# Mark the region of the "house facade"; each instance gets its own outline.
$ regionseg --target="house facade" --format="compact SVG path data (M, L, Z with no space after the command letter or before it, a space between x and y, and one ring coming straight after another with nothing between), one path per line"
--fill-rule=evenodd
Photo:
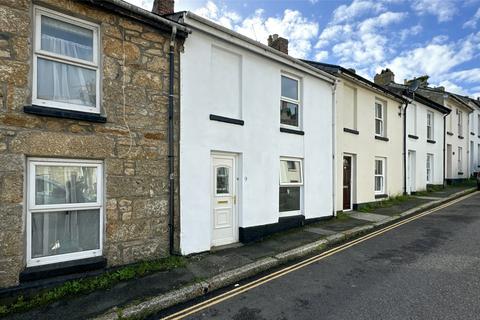
M445 124L446 118L451 110L427 98L416 92L410 87L406 85L395 83L394 78L394 74L389 68L376 74L374 82L402 96L409 101L406 110L405 147L404 160L406 169L404 178L405 190L406 194L413 194L416 192L426 190L429 185L443 185L444 181L444 170Z
M346 211L359 208L363 205L403 193L403 164L402 157L403 147L403 124L402 111L406 101L400 96L358 75L354 71L338 66L315 62L309 62L314 66L335 75L338 79L336 98L336 181L336 211Z
M119 265L167 256L169 252L169 208L175 205L169 201L169 176L168 159L175 159L170 164L175 165L176 159L168 155L176 140L169 145L168 136L173 137L173 131L169 131L168 96L178 95L179 50L188 31L185 27L120 1L21 0L1 2L0 7L0 220L2 224L0 235L0 287L8 287L52 273L63 274L81 264L82 270ZM178 99L171 104L176 115L176 137L178 137ZM174 77L169 76L169 65L175 60ZM172 47L175 59L168 59Z
M181 253L187 254L209 250L213 247L256 240L265 235L333 215L332 130L334 77L287 55L288 45L287 40L276 36L269 38L270 48L189 12L177 14L173 17L192 29L181 58L180 200L181 218Z
M445 146L445 181L449 184L464 180L469 178L469 149L470 145L469 138L470 134L469 121L469 116L474 110L470 105L458 96L447 91L443 87L435 88L429 87L425 80L420 82L420 85L416 92L446 107L451 110L450 114L446 117L446 130L445 135L446 139Z
M464 101L466 99L468 104L472 107L473 111L469 116L469 141L470 145L469 150L469 176L476 175L480 172L480 100L476 99L476 100L469 98L464 97Z

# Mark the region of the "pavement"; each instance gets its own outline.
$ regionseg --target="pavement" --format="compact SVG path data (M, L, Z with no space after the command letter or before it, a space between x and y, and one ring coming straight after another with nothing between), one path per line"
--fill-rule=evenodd
M232 319L236 320L303 319L353 319L360 320L381 319L385 320L404 319L480 319L480 279L479 275L480 265L480 193L475 193L466 199L407 223L322 259L236 295L228 296L230 289L222 293L222 301L216 304L209 303L208 308L201 310L194 309L185 319ZM171 314L168 310L147 318L153 320ZM198 300L172 311L181 310L188 306L196 307ZM249 283L241 283L239 288L248 287Z
M20 314L11 315L6 319L67 319L71 320L92 318L103 319L118 319L122 316L140 318L201 296L293 261L336 245L348 239L359 236L403 218L423 211L472 192L476 189L464 187L455 187L428 194L435 200L415 198L388 208L380 208L370 213L352 212L349 216L317 223L271 236L255 243L213 252L195 255L188 258L186 267L152 274L141 278L120 283L107 290L101 290L56 302L43 308L31 310Z

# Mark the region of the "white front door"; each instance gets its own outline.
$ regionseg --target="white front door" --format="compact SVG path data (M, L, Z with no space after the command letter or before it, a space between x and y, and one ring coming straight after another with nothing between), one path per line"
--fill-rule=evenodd
M213 187L212 194L212 205L213 209L212 216L212 246L218 246L233 243L238 241L238 232L236 212L236 183L237 179L236 168L236 158L234 155L212 154Z
M416 173L416 162L415 151L408 151L408 163L409 169L408 167L407 184L407 193L415 192L416 190L416 181L415 177Z

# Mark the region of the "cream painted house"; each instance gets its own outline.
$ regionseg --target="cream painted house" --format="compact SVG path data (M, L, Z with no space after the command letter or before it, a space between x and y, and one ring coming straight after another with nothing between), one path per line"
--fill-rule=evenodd
M469 121L469 116L474 110L469 104L460 97L449 92L445 91L443 87L432 88L425 85L421 85L417 92L422 95L443 105L452 111L446 118L446 131L445 154L445 179L448 184L454 183L469 178L469 149L470 143L469 138L470 134Z
M335 75L338 79L336 95L336 153L336 195L335 208L336 212L356 209L362 205L403 193L403 120L402 113L406 100L397 94L393 93L358 75L354 71L335 65L313 62L309 62L311 65Z

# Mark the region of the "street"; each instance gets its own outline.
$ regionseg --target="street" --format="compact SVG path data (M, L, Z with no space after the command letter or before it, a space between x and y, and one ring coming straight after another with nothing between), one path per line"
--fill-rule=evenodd
M340 252L209 307L189 315L186 319L323 319L480 319L480 313L480 231L480 192L462 201L367 240ZM158 319L169 315L162 313L152 318ZM177 312L178 308L170 313Z

